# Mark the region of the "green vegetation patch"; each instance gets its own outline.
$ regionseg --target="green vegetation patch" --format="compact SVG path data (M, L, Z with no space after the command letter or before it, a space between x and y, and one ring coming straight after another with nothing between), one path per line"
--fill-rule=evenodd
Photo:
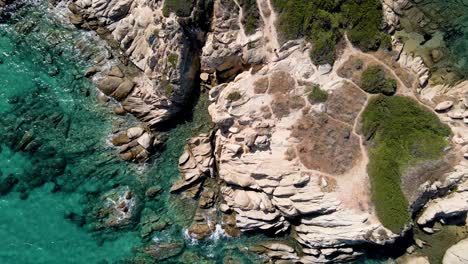
M307 40L312 42L314 46L311 57L315 64L333 64L336 57L335 47L341 38L343 30L348 30L350 41L355 45L364 51L377 49L383 41L388 42L388 36L379 30L382 20L382 7L379 0L363 0L359 1L351 0L317 0L313 1L297 0L273 0L273 4L279 15L277 26L283 41L305 37Z
M168 56L168 61L173 67L177 66L179 57L178 56L178 55L174 53L170 53Z
M309 102L313 104L317 103L321 103L327 101L328 97L328 93L326 91L322 90L318 84L315 84L309 88L310 90L308 97Z
M242 23L244 27L244 30L247 35L249 35L253 34L260 25L260 15L256 0L239 0L239 3L242 8L243 17L242 18Z
M361 79L361 88L365 91L369 93L374 94L381 93L387 95L392 95L396 92L397 84L396 80L391 78L387 78L384 69L379 65L372 65L367 67L362 74Z
M372 189L372 199L378 216L383 225L395 233L399 233L410 220L408 209L408 203L401 189L401 177L407 168L422 161L433 160L443 157L443 150L448 144L446 137L452 135L449 127L441 123L436 115L421 106L412 99L401 96L388 97L383 94L371 99L362 116L363 133L372 143L369 149L369 157L368 172L370 177Z
M235 101L239 101L237 100L241 99L241 94L239 92L236 91L232 92L229 94L228 93L227 100L234 102Z
M167 17L171 14L169 13L175 13L177 16L182 17L189 17L193 8L193 0L165 0L164 3L163 11L163 15Z

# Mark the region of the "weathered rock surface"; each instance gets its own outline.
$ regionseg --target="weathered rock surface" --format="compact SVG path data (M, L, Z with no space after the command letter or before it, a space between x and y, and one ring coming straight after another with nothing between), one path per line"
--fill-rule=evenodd
M354 97L362 106L344 115L334 108L329 112L323 112L327 104L311 105L307 99L309 84L318 83L324 90L337 92L336 100L342 100L343 105L348 105L346 93L337 93L341 89L351 89L335 75L321 74L310 61L306 51L293 50L289 57L269 64L258 71L245 72L237 76L233 82L215 87L210 91L211 104L209 110L213 120L220 127L216 134L215 152L218 163L219 177L228 184L220 189L228 207L236 213L237 226L242 230L266 230L277 233L285 232L293 225L297 234L296 238L304 248L305 257L299 259L304 263L319 263L354 259L362 253L353 251L353 245L372 243L383 243L392 240L395 236L377 221L371 210L356 207L338 194L341 183L353 170L355 175L363 159L358 142L358 137L353 131L353 124L366 99L358 90ZM314 120L321 117L328 121L320 126L326 132L317 140L310 143L303 118ZM299 262L298 256L290 252L277 250L265 250L271 258ZM234 92L240 94L240 99L233 101L227 98ZM318 149L323 149L320 155L315 155ZM311 149L302 148L308 144L312 145ZM364 165L361 171L366 176ZM328 168L325 164L334 164ZM348 188L353 188L349 183Z
M200 180L205 177L212 177L214 168L214 160L210 134L202 134L188 140L183 154L179 157L179 170L183 177L173 185L170 192L176 192L191 186Z
M77 0L69 2L70 21L79 27L95 31L113 47L121 50L125 61L128 60L138 69L129 76L119 67L113 66L106 74L98 84L99 89L106 94L122 102L123 108L145 122L151 127L157 127L160 123L168 120L183 107L191 94L198 69L198 42L203 40L203 26L197 24L195 15L187 18L180 18L173 14L166 17L163 13L163 1L150 2L143 0ZM210 14L210 6L206 5L207 10L198 10L194 14ZM90 70L86 74L91 77L97 70ZM196 3L194 8L201 8Z
M118 151L121 158L126 161L143 162L147 160L152 152L159 143L159 141L149 132L145 132L144 128L138 127L133 127L123 131L119 132L113 137L111 141L114 146L119 147Z
M461 216L465 215L468 210L468 167L462 166L460 164L455 172L451 173L447 181L456 181L460 182L455 190L446 196L432 200L427 204L420 217L418 218L417 223L420 225L427 225L439 220L449 218L456 216Z
M449 248L446 252L443 259L443 264L457 264L468 263L468 239L466 239L459 242L455 245Z

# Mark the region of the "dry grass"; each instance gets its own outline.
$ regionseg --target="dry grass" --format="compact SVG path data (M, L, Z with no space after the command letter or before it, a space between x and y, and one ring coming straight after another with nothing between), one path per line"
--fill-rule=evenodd
M287 94L287 93L295 88L295 81L289 73L281 71L277 71L279 72L274 72L270 77L270 86L269 93L272 94L279 93L283 94Z
M344 124L331 118L325 114L320 114L316 115L307 115L301 118L293 127L292 135L301 141L296 147L298 155L301 161L307 168L316 170L331 174L342 174L353 167L354 163L361 157L358 137L351 133L351 127Z
M364 105L367 97L365 93L356 87L352 84L348 82L344 82L341 88L334 90L330 96L326 104L327 108L326 112L332 117L341 121L347 123L352 126L354 123L357 116Z

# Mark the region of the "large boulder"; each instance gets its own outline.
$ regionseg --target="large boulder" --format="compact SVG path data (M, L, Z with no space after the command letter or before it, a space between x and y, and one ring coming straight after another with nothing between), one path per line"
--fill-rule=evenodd
M468 239L464 239L448 249L445 254L443 260L443 264L464 264L468 263Z

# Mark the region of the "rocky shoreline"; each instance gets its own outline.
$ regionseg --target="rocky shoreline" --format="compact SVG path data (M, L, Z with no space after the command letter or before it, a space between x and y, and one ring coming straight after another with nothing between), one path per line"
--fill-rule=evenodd
M376 215L370 196L370 181L367 172L367 143L360 130L361 115L371 96L362 91L353 76L343 75L343 69L354 56L361 58L365 65L379 63L400 82L399 94L412 97L433 110L441 121L449 125L454 133L448 153L454 156L448 169L420 168L432 171L434 175L411 189L410 210L417 225L427 232L438 232L432 227L435 222L445 223L447 219L466 216L468 209L467 185L468 181L468 101L465 82L453 87L430 84L431 72L421 59L405 52L401 41L393 37L393 53L365 55L347 43L343 45L340 57L334 65L314 65L308 55L313 46L302 39L279 44L275 26L276 15L269 0L257 0L262 20L253 34L247 35L242 25L242 9L235 0L195 1L189 16L180 16L165 12L164 1L149 2L142 0L79 0L75 1L54 1L53 6L67 6L69 21L78 28L94 32L107 43L109 53L97 59L95 66L83 74L97 84L100 101L114 106L114 113L120 115L130 113L140 121L141 125L117 128L111 140L122 160L143 164L164 147L164 132L176 121L181 112L189 111L198 85L209 90L209 112L215 127L212 131L189 139L178 163L181 179L173 184L170 192L196 201L196 208L187 233L190 238L202 241L222 229L227 236L237 237L243 232L259 232L274 236L288 237L287 241L263 242L248 249L275 263L328 263L352 261L366 254L366 247L392 247L396 240L408 236L412 223L408 224L402 233L396 234L383 226ZM106 216L101 217L104 229L128 225L138 199L130 190L123 188L104 194ZM173 242L145 246L139 250L160 262L182 252L183 243ZM409 1L383 1L384 17L388 31L392 33L399 28L399 18ZM317 102L308 97L315 85L324 90L329 98L324 102ZM149 233L170 224L147 216L145 224ZM443 263L450 263L461 246L457 245L448 251ZM155 196L162 190L155 188L146 192L147 197ZM416 246L425 247L423 243L415 239ZM417 168L411 173L421 174Z

